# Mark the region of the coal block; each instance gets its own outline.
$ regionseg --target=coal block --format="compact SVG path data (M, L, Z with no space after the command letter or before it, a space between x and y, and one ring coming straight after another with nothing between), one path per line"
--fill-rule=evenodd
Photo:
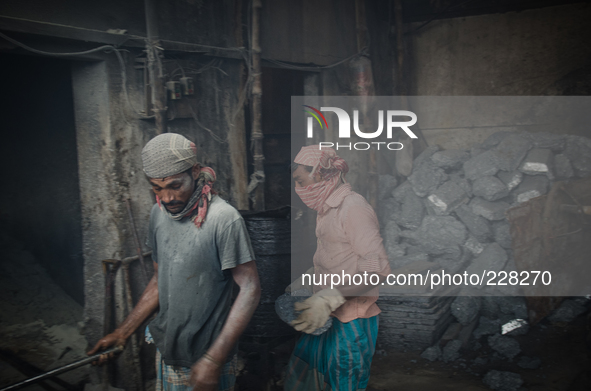
M533 198L538 197L545 194L548 190L549 182L547 178L542 176L526 176L520 185L512 192L515 203L522 203L528 201Z
M435 166L445 169L455 169L460 168L462 164L470 158L470 154L464 150L460 150L450 149L436 152L430 157Z
M452 250L459 249L458 246L464 244L467 234L466 227L452 216L426 216L423 220L420 227L411 235L416 245L424 249L427 253L435 255L447 254Z
M455 339L448 342L443 349L442 358L444 362L452 362L458 359L460 355L459 351L462 346L462 341Z
M425 163L413 168L413 172L408 178L416 195L420 197L424 197L436 190L438 186L446 180L447 176L443 170L434 166L433 164Z
M461 324L465 326L471 323L478 316L480 309L481 305L481 301L480 297L476 296L458 296L453 300L451 307L451 311L454 316L458 321Z
M515 135L510 135L502 140L494 149L498 158L497 164L500 169L506 171L513 171L518 168L530 149L532 148L533 144L528 137L520 134L513 134Z
M530 133L528 134L533 143L535 148L546 148L551 150L554 152L559 152L565 149L566 143L566 136L558 134L545 132L538 132L534 133Z
M448 181L443 184L433 193L428 197L428 201L431 207L437 215L446 215L450 213L460 205L468 200L468 196L464 190L454 181Z
M437 145L433 145L428 147L422 152L417 156L413 163L413 170L418 167L426 163L431 163L431 159L430 159L432 155L440 150L440 147Z
M503 356L509 359L512 359L520 353L521 349L519 343L513 337L503 336L499 334L495 334L495 335L488 337L488 343L491 348Z
M379 175L378 180L378 199L380 200L385 199L390 197L392 192L397 186L397 181L395 177L391 175Z
M500 131L494 133L487 137L481 145L481 148L485 149L489 149L494 147L496 146L507 137L516 133L512 131Z
M311 296L311 292L306 289L300 289L290 293L285 293L277 298L275 302L275 310L280 319L290 325L293 320L297 319L300 313L299 311L295 311L294 304L305 300ZM332 319L330 316L325 325L317 329L310 334L314 335L320 335L328 330L332 325Z
M501 321L498 319L491 319L482 315L479 320L479 323L477 327L473 332L473 336L477 339L481 338L482 336L498 334L501 332Z
M494 238L497 243L502 247L506 249L512 249L512 239L510 231L510 224L505 220L499 220L501 221L496 221L492 223L493 228Z
M554 154L548 149L533 148L535 149L530 150L520 167L520 171L530 175L546 175L551 181L554 177Z
M475 256L479 255L484 250L485 246L485 245L481 243L471 234L470 234L464 245L464 248Z
M467 160L463 165L465 177L471 181L484 176L495 175L499 170L499 159L495 151L489 150Z
M395 200L400 203L404 202L403 201L406 196L407 192L412 191L412 187L411 183L407 180L398 186L392 191L392 195Z
M473 182L472 189L474 195L479 196L483 198L488 201L494 201L505 197L509 194L509 190L503 181L494 176L486 176L477 179Z
M574 169L576 176L581 177L588 177L591 173L591 148L587 139L577 136L568 136L566 146L564 153L570 161Z
M400 214L401 206L394 198L387 198L379 202L378 210L376 212L381 226L386 225L389 221L394 220L396 216Z
M459 174L460 173L452 173L450 174L449 175L450 181L454 182L463 189L466 194L471 198L473 195L472 188L469 182L464 176Z
M554 167L556 178L560 180L568 179L574 176L574 170L572 166L570 161L566 155L562 154L559 154L554 156Z
M568 323L572 321L580 315L586 311L586 307L578 303L574 300L570 299L565 299L561 304L549 317L549 320L554 323Z
M512 190L520 184L523 179L523 172L515 170L517 171L506 172L508 171L500 171L496 176L503 181L507 187L510 192Z
M506 251L497 243L492 243L487 245L483 252L478 256L474 260L470 266L467 269L468 274L478 274L480 277L484 271L488 272L493 271L497 272L503 270L508 258Z
M442 356L442 351L439 345L435 345L426 349L421 355L422 358L428 360L432 362L439 360Z
M474 197L469 205L474 213L483 217L489 220L493 221L505 219L505 212L510 206L509 204L503 201L499 201L491 202L479 197Z
M518 391L523 384L523 380L520 375L515 373L504 371L491 370L484 376L483 381L484 384L493 390L498 391Z
M466 205L462 205L455 210L456 214L460 220L468 229L471 234L480 242L486 242L491 240L493 235L490 222L483 217L476 214L472 212L471 208Z
M401 209L400 216L397 221L398 224L403 227L408 229L415 230L420 226L424 216L425 216L425 208L422 199L417 196L414 192L410 191L411 192L407 192L402 203Z

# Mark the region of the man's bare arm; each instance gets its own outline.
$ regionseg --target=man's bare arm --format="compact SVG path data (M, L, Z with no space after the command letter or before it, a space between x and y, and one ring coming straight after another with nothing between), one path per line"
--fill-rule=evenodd
M232 306L227 319L219 335L207 352L213 359L221 363L225 362L227 356L234 346L250 320L259 303L261 292L260 283L255 261L251 261L231 269L233 278L236 283L240 288L240 292Z
M192 366L191 381L194 391L212 391L218 389L217 385L222 365L224 364L229 353L248 324L259 302L261 292L258 274L255 262L251 261L233 268L232 273L234 281L239 285L240 291L232 306L227 319L219 335L203 357Z
M126 341L149 316L157 309L159 304L158 293L158 264L154 261L154 275L148 284L137 304L121 325L115 330L98 341L94 348L87 353L91 356L100 350L103 350L115 345L124 345ZM106 357L100 357L99 365L106 361Z

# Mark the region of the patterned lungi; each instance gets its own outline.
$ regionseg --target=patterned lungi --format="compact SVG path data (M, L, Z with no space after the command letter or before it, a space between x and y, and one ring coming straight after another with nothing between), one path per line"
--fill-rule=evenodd
M369 380L371 364L375 348L379 322L378 316L365 319L356 319L347 323L340 322L337 318L333 318L332 327L326 332L318 336L303 334L298 341L289 362L284 391L361 391L366 389Z
M158 348L156 354L156 371L157 377L155 391L192 391L193 389L189 382L191 369L187 367L166 365L163 360ZM233 391L236 379L237 369L237 353L232 359L222 367L218 387L218 391ZM145 339L147 343L154 343L152 336L146 326Z

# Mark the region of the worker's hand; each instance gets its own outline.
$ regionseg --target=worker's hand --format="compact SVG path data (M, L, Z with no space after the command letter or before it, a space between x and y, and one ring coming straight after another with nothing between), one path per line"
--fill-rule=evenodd
M314 274L314 267L311 267L305 272L301 275L285 289L285 292L288 293L294 292L301 289L305 288L309 290L311 292L313 292L312 285L307 283L305 284L302 283L302 275L304 274L308 274L311 276L310 280L311 282ZM308 282L307 278L305 282Z
M304 301L295 303L294 307L296 311L302 311L298 317L290 323L296 330L304 332L308 334L325 325L329 318L331 313L347 301L337 289L332 289L328 288L320 291Z
M191 367L190 382L193 387L193 391L217 391L219 379L221 372L221 367L209 360L204 358L202 358Z
M107 349L113 346L119 346L124 347L126 340L121 333L116 330L112 333L107 335L98 341L94 348L87 353L88 356L93 355L100 351ZM102 355L101 355L98 361L93 362L93 365L102 365L110 359L115 358L115 353L111 353Z

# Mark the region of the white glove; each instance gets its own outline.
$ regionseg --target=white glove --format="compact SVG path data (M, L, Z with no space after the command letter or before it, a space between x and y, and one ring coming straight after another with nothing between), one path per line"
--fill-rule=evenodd
M288 286L286 287L285 292L288 293L294 292L301 289L305 288L309 290L311 294L313 291L311 284L305 284L305 286L302 282L302 276L301 274L299 278L298 278ZM308 274L312 277L310 277L310 281L312 280L314 273L314 266L313 266L307 270L304 274Z
M302 311L296 320L292 321L291 324L297 331L302 331L308 334L325 325L329 318L331 313L347 301L337 289L332 289L328 288L320 291L304 301L295 303L294 307L296 311Z

